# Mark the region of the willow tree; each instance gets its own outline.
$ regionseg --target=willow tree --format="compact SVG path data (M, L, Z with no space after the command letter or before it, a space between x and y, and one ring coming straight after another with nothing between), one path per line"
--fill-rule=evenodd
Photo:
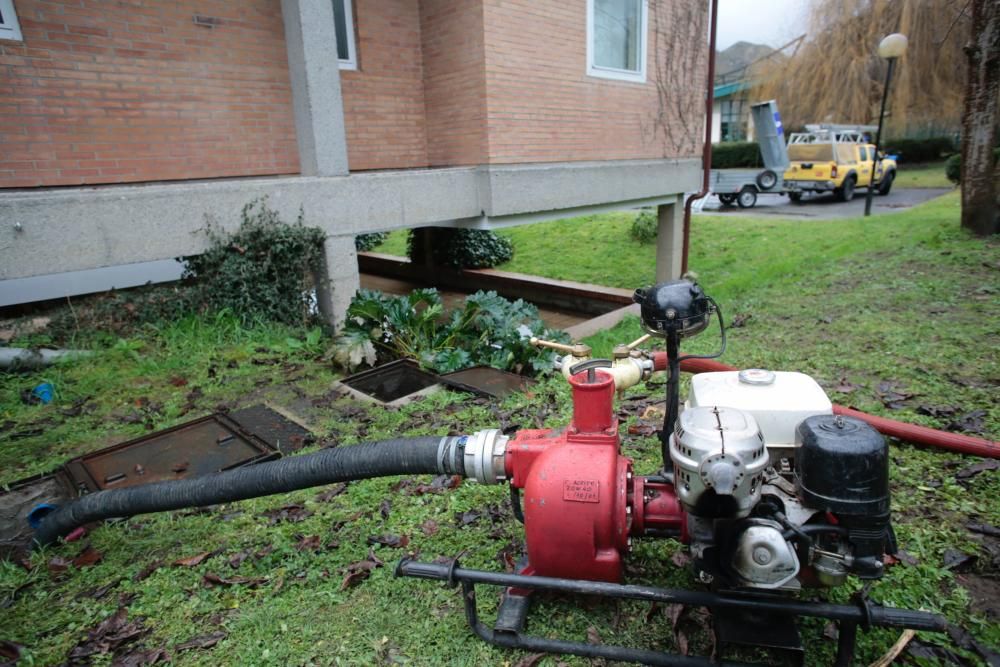
M764 63L751 74L758 83L752 94L755 99L777 99L786 127L792 128L808 123L824 122L876 124L887 63L875 52L882 37L898 31L908 36L909 48L896 67L886 118L886 132L891 136L938 133L950 134L958 130L962 118L966 60L963 49L970 35L970 18L962 3L955 0L842 0L812 3L806 40L793 57Z

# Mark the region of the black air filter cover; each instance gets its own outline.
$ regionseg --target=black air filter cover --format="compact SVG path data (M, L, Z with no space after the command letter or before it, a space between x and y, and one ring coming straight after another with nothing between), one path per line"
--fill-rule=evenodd
M800 500L809 506L847 516L862 516L885 515L889 510L888 444L876 430L863 421L847 417L830 415L817 415L806 419L797 427L796 444L796 484Z
M641 306L641 319L647 330L656 335L664 335L669 332L677 332L682 338L702 332L708 326L711 313L710 303L701 287L696 283L684 279L657 284L648 288L636 290L632 299Z

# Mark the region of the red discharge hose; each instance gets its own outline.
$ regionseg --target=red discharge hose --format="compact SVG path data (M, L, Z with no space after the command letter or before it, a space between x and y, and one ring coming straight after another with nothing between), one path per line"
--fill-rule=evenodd
M928 445L965 454L989 458L1000 458L1000 443L962 434L952 433L872 415L851 408L833 404L833 413L863 420L885 435L916 444ZM727 371L734 371L739 369L713 360L703 359L688 359L681 361L680 367L682 371L695 374L704 372ZM664 351L653 354L654 370L667 370L667 356Z

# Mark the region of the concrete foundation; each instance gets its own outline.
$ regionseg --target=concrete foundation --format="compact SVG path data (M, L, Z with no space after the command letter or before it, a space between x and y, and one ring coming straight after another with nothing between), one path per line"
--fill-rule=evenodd
M265 196L268 205L291 222L303 211L305 224L322 228L327 234L327 279L333 290L321 305L335 323L357 287L357 265L352 238L361 233L427 226L498 227L644 205L661 204L658 261L665 273L679 273L681 205L677 194L697 188L700 162L693 159L620 161L601 163L558 163L542 165L507 165L353 173L345 176L277 177L143 185L0 192L0 280L166 259L201 253L210 245L205 231L209 223L231 231L238 228L240 211L247 202Z

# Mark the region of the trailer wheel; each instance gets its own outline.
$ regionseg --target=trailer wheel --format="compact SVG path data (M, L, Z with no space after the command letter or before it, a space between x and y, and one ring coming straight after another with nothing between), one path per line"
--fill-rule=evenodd
M758 174L756 178L756 183L761 190L769 190L777 184L778 177L774 171L767 169Z
M750 186L746 186L737 194L737 203L739 207L744 209L753 207L756 203L757 199L756 191Z
M726 206L730 206L736 203L737 198L737 194L719 194L718 197L721 203Z

